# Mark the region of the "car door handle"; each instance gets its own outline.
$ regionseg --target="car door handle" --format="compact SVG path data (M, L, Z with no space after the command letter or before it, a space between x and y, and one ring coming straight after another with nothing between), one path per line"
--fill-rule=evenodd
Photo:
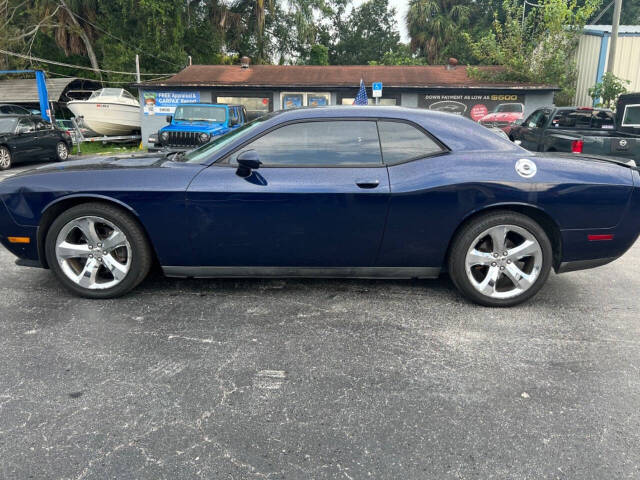
M375 188L380 184L379 180L356 180L356 185L361 188L364 189L371 189Z

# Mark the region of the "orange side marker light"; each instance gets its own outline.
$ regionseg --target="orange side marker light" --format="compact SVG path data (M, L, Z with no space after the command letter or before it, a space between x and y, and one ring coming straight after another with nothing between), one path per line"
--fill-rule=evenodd
M8 241L11 243L22 244L29 244L31 240L30 237L8 237Z

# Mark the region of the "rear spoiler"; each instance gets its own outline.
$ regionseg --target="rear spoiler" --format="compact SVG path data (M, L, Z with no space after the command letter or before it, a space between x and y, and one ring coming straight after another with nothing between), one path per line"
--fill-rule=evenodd
M537 153L538 156L550 156L566 158L579 158L590 159L603 162L612 163L629 168L633 170L640 171L640 168L635 160L631 159L625 161L615 157L599 155L583 154L572 154L560 152L548 152L546 153Z

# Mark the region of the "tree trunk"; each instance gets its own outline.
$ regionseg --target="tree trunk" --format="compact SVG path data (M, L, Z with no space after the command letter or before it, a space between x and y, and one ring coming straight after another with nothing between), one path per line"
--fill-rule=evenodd
M66 3L65 0L58 0L62 6L67 12L71 20L78 30L78 34L83 42L92 67L102 83L102 77L101 73L99 69L98 61L88 36L82 27L77 20L75 16Z

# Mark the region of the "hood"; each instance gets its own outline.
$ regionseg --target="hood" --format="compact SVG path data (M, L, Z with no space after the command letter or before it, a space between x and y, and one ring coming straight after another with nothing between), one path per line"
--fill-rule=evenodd
M497 112L495 113L491 113L481 118L480 121L489 121L496 122L494 121L509 122L514 122L519 119L523 118L523 114L516 112Z
M14 175L8 178L17 178L25 176L64 171L73 171L96 170L138 168L154 168L163 167L166 163L171 163L166 153L157 153L153 154L147 154L131 155L120 157L112 156L108 157L100 156L49 164L34 168Z

